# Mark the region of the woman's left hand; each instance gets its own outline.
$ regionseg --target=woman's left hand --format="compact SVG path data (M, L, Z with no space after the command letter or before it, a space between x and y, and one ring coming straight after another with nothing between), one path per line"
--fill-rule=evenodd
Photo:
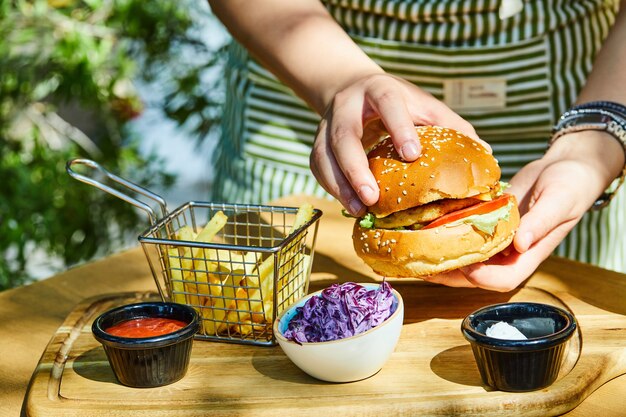
M520 225L512 244L509 248L485 262L474 264L451 272L430 277L426 280L452 286L478 287L501 292L513 290L531 275L562 241L615 176L615 171L620 172L623 162L623 152L617 141L602 132L588 131L569 134L560 138L544 157L529 164L519 171L510 181L512 187L507 191L517 196L521 217Z

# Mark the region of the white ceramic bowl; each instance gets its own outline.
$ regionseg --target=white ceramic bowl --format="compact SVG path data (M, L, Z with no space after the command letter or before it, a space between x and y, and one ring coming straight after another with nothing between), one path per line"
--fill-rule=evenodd
M299 344L285 338L284 333L289 322L296 313L296 308L303 305L309 298L319 295L321 291L309 294L293 304L278 316L273 327L274 334L280 346L291 361L306 373L318 379L331 382L350 382L367 378L378 372L388 360L395 348L399 339L402 327L404 314L403 299L397 291L392 290L395 299L394 304L396 308L393 314L379 325L363 333L350 337L333 341ZM372 283L358 283L368 289L376 289L380 284Z

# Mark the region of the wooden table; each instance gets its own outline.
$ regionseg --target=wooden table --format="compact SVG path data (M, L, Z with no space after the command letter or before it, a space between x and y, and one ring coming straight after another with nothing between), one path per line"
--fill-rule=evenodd
M23 403L29 381L40 357L51 337L66 317L81 300L102 294L132 291L154 291L155 286L143 253L138 247L67 271L46 280L27 286L0 293L0 409L0 415L17 415L24 412ZM626 314L626 295L623 284L615 285L621 279L626 280L626 276L562 259L552 258L545 262L530 280L550 280L549 285L578 292L577 296L595 305L600 305L622 315ZM317 281L328 282L328 278L346 276L354 280L360 276L375 277L351 250L350 236L337 236L337 230L347 230L336 203L316 199L313 204L324 211L318 236L312 286ZM608 382L594 392L567 415L572 416L612 416L624 415L626 408L626 374ZM294 198L280 203L297 205L298 200Z

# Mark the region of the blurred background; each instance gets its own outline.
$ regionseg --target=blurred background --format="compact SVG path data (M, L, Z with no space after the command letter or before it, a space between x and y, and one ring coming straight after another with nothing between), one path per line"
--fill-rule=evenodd
M145 213L95 188L76 181L65 173L65 161L77 157L93 159L112 172L141 185L163 196L171 209L189 200L206 200L211 186L211 154L219 129L222 94L221 77L223 50L229 38L204 0L157 1L125 0L5 0L0 2L0 250L0 291L47 277L68 267L137 245L137 236L149 225Z

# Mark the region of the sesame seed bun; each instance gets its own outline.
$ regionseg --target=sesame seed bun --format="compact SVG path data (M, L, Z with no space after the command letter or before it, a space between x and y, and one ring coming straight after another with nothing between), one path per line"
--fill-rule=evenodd
M421 126L416 128L422 148L421 156L415 161L408 163L401 159L389 138L385 139L368 153L369 166L380 187L380 196L378 202L367 210L377 217L383 217L392 213L445 198L461 199L488 192L498 184L501 174L497 161L481 144L453 129L429 126Z
M450 271L471 264L484 261L508 247L512 241L520 221L518 209L513 198L514 206L511 210L508 221L502 219L498 222L493 235L484 234L468 224L462 224L452 227L444 225L434 228L423 230L368 229L360 227L357 219L353 231L353 242L356 253L378 274L383 276L404 278L413 277L418 278Z
M500 218L491 234L477 229L471 224L457 222L424 228L422 221L428 217L425 213L441 216L495 197L499 193L501 171L494 156L479 143L453 129L429 126L416 127L423 152L416 161L408 163L401 159L388 137L368 153L369 166L380 187L380 200L367 210L376 217L374 229L360 227L358 218L355 223L352 236L356 253L378 274L391 277L421 277L449 271L474 263L484 261L506 248L512 241L520 221L517 203L514 197L510 197L508 218ZM415 229L408 223L420 218L420 226ZM406 220L401 231L390 226Z

